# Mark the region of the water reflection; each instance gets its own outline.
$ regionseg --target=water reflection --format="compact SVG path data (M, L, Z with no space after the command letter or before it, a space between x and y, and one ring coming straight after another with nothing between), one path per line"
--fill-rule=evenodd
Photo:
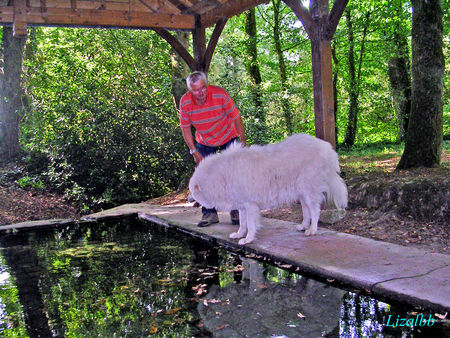
M236 255L173 232L133 221L116 223L72 226L66 228L1 236L0 277L0 333L4 336L40 337L57 336L98 336L102 337L123 336L131 337L155 335L173 337L209 336L222 337L301 337L426 336L448 336L448 327L440 322L431 327L402 327L392 328L386 326L388 316L413 316L412 312L338 289L249 258Z

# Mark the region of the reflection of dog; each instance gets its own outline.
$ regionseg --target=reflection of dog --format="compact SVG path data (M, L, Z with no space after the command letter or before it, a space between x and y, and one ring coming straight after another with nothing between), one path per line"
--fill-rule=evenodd
M296 134L279 143L260 146L243 147L239 144L232 145L226 150L219 154L212 155L205 158L196 169L190 181L189 186L193 198L207 208L215 208L222 211L228 211L239 208L241 222L239 230L231 234L229 238L242 238L238 244L245 244L253 241L256 231L260 226L260 210L278 207L300 201L302 205L303 221L296 229L301 230L306 230L306 235L314 235L317 231L317 225L320 213L320 204L326 199L339 208L345 208L347 204L347 187L339 175L340 170L337 155L329 143L305 134Z

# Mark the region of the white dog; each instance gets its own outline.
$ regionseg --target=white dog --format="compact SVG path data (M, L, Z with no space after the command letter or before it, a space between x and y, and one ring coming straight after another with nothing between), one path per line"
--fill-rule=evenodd
M208 156L197 167L190 181L189 186L193 198L206 208L215 208L222 211L239 210L240 218L240 226L238 231L231 234L229 238L242 238L238 244L246 244L254 240L257 229L261 226L260 217L260 210L279 207L299 201L302 205L303 221L296 230L306 230L305 235L314 235L317 231L317 224L319 219L321 203L325 201L332 202L339 208L343 208L347 206L348 195L346 185L339 175L340 169L337 155L329 143L305 134L297 134L291 136L279 143L262 146L254 145L250 147L244 147L238 143L232 145L221 153Z

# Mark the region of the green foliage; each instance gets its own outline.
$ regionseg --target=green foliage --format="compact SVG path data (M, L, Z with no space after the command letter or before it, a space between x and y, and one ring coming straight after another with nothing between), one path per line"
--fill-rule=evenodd
M26 176L18 180L18 185L23 189L30 189L30 188L38 190L42 190L44 189L44 185L43 182L40 181L34 177Z
M179 129L177 115L172 103L170 91L170 65L167 45L151 32L111 30L62 29L48 28L35 30L34 40L30 42L37 49L27 61L27 90L32 100L32 106L25 122L22 126L22 141L27 150L40 153L30 157L30 162L47 162L46 179L51 185L66 193L81 204L103 207L125 202L133 202L161 195L177 187L188 165L181 156L184 146Z

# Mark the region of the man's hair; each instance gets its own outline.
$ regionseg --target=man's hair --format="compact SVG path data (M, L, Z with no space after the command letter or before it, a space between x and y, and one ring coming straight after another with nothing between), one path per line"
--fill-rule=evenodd
M200 81L203 81L205 85L208 85L208 82L206 73L201 71L195 71L188 76L186 80L186 82L189 92L191 89L191 87L192 83L196 83Z

